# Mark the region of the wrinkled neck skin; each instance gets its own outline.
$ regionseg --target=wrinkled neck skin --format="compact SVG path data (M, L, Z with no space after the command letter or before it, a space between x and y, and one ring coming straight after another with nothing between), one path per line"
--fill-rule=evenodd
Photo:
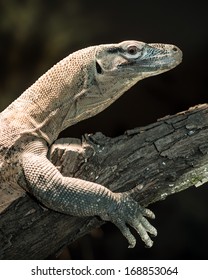
M123 79L122 84L114 77L109 77L104 84L98 83L96 79L89 74L93 71L85 71L86 69L81 70L79 78L74 77L73 82L68 83L64 82L61 87L58 83L49 92L47 88L47 95L51 97L49 102L45 102L45 104L40 104L38 99L32 102L28 108L28 103L25 103L27 107L24 113L27 112L27 122L29 121L35 130L33 134L39 137L42 137L50 144L58 138L59 133L68 127L81 121L82 120L92 117L102 111L110 105L132 86L140 80L140 77L134 77L126 79ZM84 83L79 84L80 76ZM52 91L57 93L57 95L53 96ZM33 87L27 90L32 92ZM94 65L92 67L94 70Z

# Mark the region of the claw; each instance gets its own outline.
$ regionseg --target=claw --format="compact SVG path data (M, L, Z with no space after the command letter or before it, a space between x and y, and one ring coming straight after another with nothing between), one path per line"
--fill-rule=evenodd
M131 243L129 243L128 248L134 248L136 244L136 239L135 242Z
M150 227L152 227L151 231L148 232L153 235L155 238L157 235L157 229L152 226Z
M148 242L149 243L145 243L147 248L151 248L152 247L154 242L150 239Z

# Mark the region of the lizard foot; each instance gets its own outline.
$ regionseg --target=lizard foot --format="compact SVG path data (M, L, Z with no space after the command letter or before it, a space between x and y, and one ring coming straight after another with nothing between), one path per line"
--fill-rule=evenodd
M154 219L155 217L154 213L150 210L141 206L134 200L129 196L123 193L117 193L116 196L117 196L116 201L117 199L117 206L111 208L107 215L109 217L103 217L104 220L109 220L115 224L119 228L121 232L128 241L129 243L129 248L133 248L136 244L136 240L132 233L131 233L127 224L134 228L140 236L142 240L143 240L147 247L152 247L153 243L148 233L154 236L157 236L157 231L149 222L145 217L149 218Z

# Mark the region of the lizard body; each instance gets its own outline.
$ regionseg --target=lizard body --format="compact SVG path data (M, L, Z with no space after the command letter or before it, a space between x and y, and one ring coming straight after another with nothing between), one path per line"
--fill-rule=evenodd
M127 239L130 247L134 247L136 242L127 225L128 224L136 229L147 246L152 246L152 241L147 232L156 235L156 229L143 217L154 218L154 214L148 209L143 208L126 193L115 193L101 185L76 178L64 177L47 158L48 147L55 141L62 130L80 121L93 116L105 109L126 91L140 80L172 69L181 62L182 54L178 48L172 45L162 44L148 44L137 41L125 41L118 44L109 44L90 47L75 52L63 59L50 69L0 114L0 182L17 182L25 189L31 193L42 203L53 210L77 216L91 216L98 215L104 220L113 222Z

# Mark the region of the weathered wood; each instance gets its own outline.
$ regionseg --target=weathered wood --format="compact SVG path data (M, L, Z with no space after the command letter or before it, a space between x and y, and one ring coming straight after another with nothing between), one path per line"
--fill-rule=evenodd
M149 126L128 131L124 135L114 138L110 138L99 133L83 136L82 140L68 138L57 140L52 147L50 153L51 160L64 175L77 177L102 184L114 191L125 191L130 190L132 196L140 203L145 206L165 198L169 195L183 190L193 185L199 186L208 181L208 146L207 142L208 132L208 105L204 104L172 116L168 116ZM42 259L55 252L88 232L93 228L103 223L97 218L79 218L61 214L42 207L34 198L27 194L18 186L0 186L0 259Z

